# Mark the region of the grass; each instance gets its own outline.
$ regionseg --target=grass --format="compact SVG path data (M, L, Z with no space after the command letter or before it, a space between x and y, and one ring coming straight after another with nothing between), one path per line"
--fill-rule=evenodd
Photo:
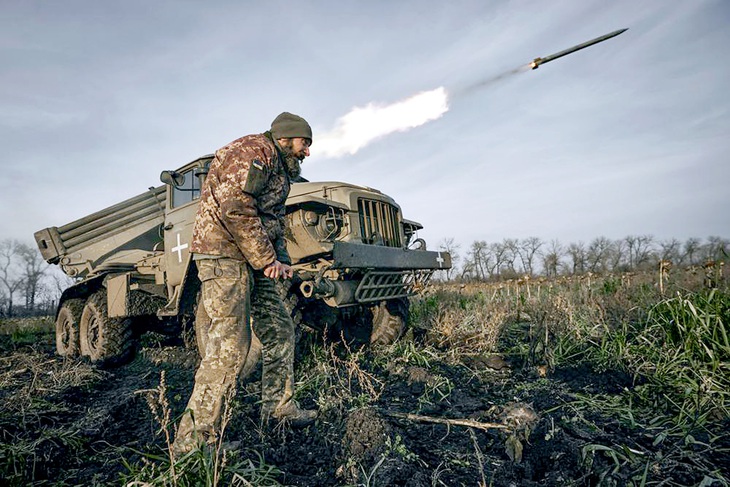
M55 426L56 422L70 411L66 404L48 400L49 396L59 394L71 387L78 387L98 381L104 374L88 365L77 362L55 360L31 347L24 350L16 350L0 359L0 394L4 396L3 406L0 410L0 476L10 485L27 485L29 479L33 479L44 464L54 461L59 452L81 452L87 441L77 429ZM22 326L22 337L31 329L35 335L38 326L24 322ZM19 329L15 329L10 333L17 334ZM6 391L13 391L9 397ZM18 345L14 340L13 348Z
M34 344L40 341L46 341L54 339L51 334L56 329L52 317L32 317L30 318L8 318L0 319L0 336L9 339L11 346L15 347Z
M545 404L535 406L541 429L530 429L521 438L469 429L461 450L425 451L416 443L414 424L398 427L383 419L382 445L355 458L338 458L348 473L340 479L342 485L381 485L398 462L429 471L432 485L447 485L458 472L470 472L473 485L498 484L508 465L529 462L530 449L546 447L572 433L571 444L582 474L576 484L613 485L730 485L728 475L715 463L729 455L722 425L730 424L730 332L730 292L726 275L667 269L657 273L575 277L550 280L524 279L495 283L439 284L411 303L409 334L389 346L372 349L351 349L341 344L315 343L297 367L296 399L317 403L324 424L306 434L321 434L334 451L347 451L338 428L352 413L366 409L377 415L378 408L429 414L463 414L459 400L470 386L488 397L495 410L476 411L490 421L503 404L528 399ZM14 391L0 414L0 424L6 431L0 446L0 476L19 486L34 478L34 466L60 450L82 453L87 446L79 433L53 425L67 413L64 403L47 399L73 387L91 389L108 376L81 361L63 361L35 349L33 344L53 342L49 320L0 322L0 333L11 352L0 359L0 391ZM163 373L156 388L142 391L155 425L156 446L120 449L109 459L125 468L118 481L129 486L280 485L287 474L263 455L265 442L230 451L221 442L176 458L169 450L178 419L168 401L181 393L170 388ZM229 398L223 429L251 427L236 416L252 407L256 393ZM590 378L606 380L569 388L559 375L567 370L590 371ZM494 356L503 357L510 367L500 373L484 365ZM405 384L408 394L390 394L390 388ZM22 436L24 427L40 433Z
M171 462L166 452L156 453L143 453L140 461L134 464L123 461L129 472L121 477L122 485L130 487L136 486L155 487L211 487L220 486L243 487L255 486L260 487L277 487L281 485L277 479L281 473L276 467L269 465L259 453L253 450L241 452L232 452L216 449L198 448Z
M159 384L155 389L138 391L145 394L149 408L159 427L158 434L163 436L166 446L159 453L131 451L140 456L140 460L133 463L122 457L122 462L128 471L120 477L125 486L166 487L188 487L249 486L274 487L280 485L276 478L281 474L276 467L266 463L262 455L252 450L241 451L227 448L223 440L224 434L233 414L234 391L230 392L225 401L221 424L221 432L215 443L208 445L202 443L185 454L175 454L172 444L175 426L181 418L173 418L167 397L168 391L165 371L160 374Z
M727 277L719 274L710 279L702 273L681 272L660 274L661 283L652 282L652 275L594 276L545 282L520 281L462 286L445 285L412 307L416 320L429 323L425 343L448 353L457 362L470 355L499 349L526 370L553 370L559 367L587 366L598 372L622 371L632 376L635 383L617 394L573 394L569 406L573 415L598 430L600 426L589 418L615 419L623 429L651 431L655 436L654 445L669 449L661 456L639 449L634 445L590 444L583 447L584 468L598 477L599 485L622 470L630 485L647 485L648 478L656 477L667 464L689 462L706 469L705 486L715 482L728 486L730 480L707 461L705 453L715 448L719 438L717 427L730 419L730 344L728 328L730 324L730 299ZM594 461L597 456L606 459L600 470Z

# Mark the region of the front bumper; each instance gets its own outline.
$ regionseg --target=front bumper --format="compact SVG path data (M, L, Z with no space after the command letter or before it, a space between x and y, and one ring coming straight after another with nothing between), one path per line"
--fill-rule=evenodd
M362 278L354 281L333 281L327 284L313 281L303 284L303 292L307 295L316 295L324 299L326 303L333 307L346 306L359 303L363 304L413 296L421 291L426 287L435 271L451 268L451 255L447 252L416 250L340 242L334 242L332 269L346 269L363 271Z
M417 250L341 242L334 242L333 252L334 268L367 269L414 270L445 270L451 268L451 257L448 252Z

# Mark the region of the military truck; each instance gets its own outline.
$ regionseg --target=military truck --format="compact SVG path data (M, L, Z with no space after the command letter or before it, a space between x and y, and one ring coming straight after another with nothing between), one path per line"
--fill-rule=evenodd
M56 346L59 354L66 357L85 356L98 365L117 365L131 358L138 337L147 330L176 335L194 320L208 319L199 305L200 282L189 248L199 196L213 155L200 157L178 169L161 172L161 184L131 198L60 227L49 227L35 233L35 239L44 259L78 281L62 292L56 315ZM333 333L365 336L372 344L389 344L403 332L408 318L408 298L424 289L436 270L451 268L451 258L447 252L429 251L417 234L422 225L402 217L401 208L394 200L376 189L340 182L301 182L293 182L286 204L287 229L285 237L295 276L280 289L297 326Z

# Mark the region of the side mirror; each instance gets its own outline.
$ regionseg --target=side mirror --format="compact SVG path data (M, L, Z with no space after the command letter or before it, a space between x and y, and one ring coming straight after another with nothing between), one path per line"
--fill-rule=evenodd
M185 182L185 175L176 171L172 170L164 170L160 175L160 180L165 184L173 186L178 187L182 186Z

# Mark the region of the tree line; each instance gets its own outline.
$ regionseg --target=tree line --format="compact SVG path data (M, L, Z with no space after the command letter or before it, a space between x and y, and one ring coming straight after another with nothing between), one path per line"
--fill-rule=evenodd
M58 298L63 290L74 281L59 272L55 272L43 259L37 248L13 239L0 240L0 317L7 317L54 314Z
M510 279L526 275L533 276L556 277L562 275L579 275L587 273L602 273L631 272L655 269L662 261L676 267L700 266L710 262L724 262L730 260L730 240L713 235L706 239L692 238L682 241L677 239L659 240L650 235L630 235L620 239L610 239L606 237L597 237L588 243L580 242L564 244L557 240L545 241L537 237L518 239L506 238L499 242L475 241L465 250L452 238L444 239L438 250L447 251L452 255L452 268L442 273L441 278L447 280L482 281Z
M655 269L663 261L677 267L699 266L709 262L725 262L730 260L730 240L715 236L704 239L699 238L659 240L650 235L632 235L615 240L600 236L587 243L582 242L563 244L557 240L545 241L535 236L521 239L506 238L498 242L474 241L466 250L452 238L445 238L438 250L447 251L452 255L452 268L441 273L440 278L445 280L488 281L517 278L525 275L551 277L597 273L630 272ZM75 281L56 268L46 263L36 247L11 239L0 240L0 317L54 314L58 300L63 290Z

